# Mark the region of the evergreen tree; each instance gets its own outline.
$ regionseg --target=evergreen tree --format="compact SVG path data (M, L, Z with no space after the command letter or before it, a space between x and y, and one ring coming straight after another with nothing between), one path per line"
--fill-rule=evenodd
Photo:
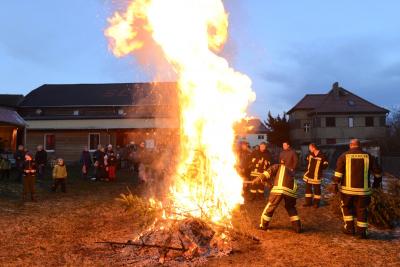
M283 113L282 117L278 114L277 117L273 117L269 111L268 113L268 117L266 121L263 122L266 124L268 130L267 134L268 140L269 142L278 146L281 146L283 142L288 141L290 141L290 126L287 117L286 113Z

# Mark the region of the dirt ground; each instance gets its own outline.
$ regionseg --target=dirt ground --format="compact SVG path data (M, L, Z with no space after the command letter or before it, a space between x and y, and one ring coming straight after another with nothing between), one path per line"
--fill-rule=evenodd
M112 183L84 181L77 179L69 179L67 193L50 192L50 179L38 185L38 202L21 203L20 194L20 184L0 182L0 266L133 266L141 264L132 258L129 250L112 251L111 247L94 242L108 240L124 242L135 237L137 231L133 225L135 218L127 215L115 199L122 192L126 192L127 185L135 191L134 179L125 172L119 181ZM357 266L400 266L400 228L389 231L370 228L370 239L363 240L343 235L340 230L342 223L326 204L317 210L302 207L303 200L299 199L297 206L304 226L304 233L296 234L291 231L289 219L282 204L279 208L273 218L271 230L264 232L256 229L265 202L261 200L246 205L242 208L250 224L250 232L262 241L258 244L247 243L228 256L208 260L205 266ZM237 218L234 224L239 228L244 218Z

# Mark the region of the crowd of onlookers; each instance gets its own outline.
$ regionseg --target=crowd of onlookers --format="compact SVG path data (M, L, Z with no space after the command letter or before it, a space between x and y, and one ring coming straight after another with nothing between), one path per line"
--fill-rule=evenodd
M124 147L117 147L115 152L111 143L105 147L99 144L95 151L89 151L88 147L84 147L80 155L79 166L82 178L93 181L103 181L112 182L117 180L117 169L125 169L129 170L133 177L138 177L138 183L148 185L153 190L161 191L157 184L163 181L165 176L172 173L174 149L159 147L150 149L146 148L145 143L141 142L137 146L133 141ZM46 170L49 166L52 170L51 175L54 181L53 185L51 189L56 192L60 186L62 192L66 192L66 180L68 176L67 168L63 158L49 159L48 154L42 145L37 146L36 152L34 154L26 150L21 144L13 156L13 164L9 157L0 155L0 179L7 181L11 179L10 174L13 165L15 165L16 181L23 184L23 198L26 199L28 194L34 202L35 200L35 186L36 180L42 181L45 178Z

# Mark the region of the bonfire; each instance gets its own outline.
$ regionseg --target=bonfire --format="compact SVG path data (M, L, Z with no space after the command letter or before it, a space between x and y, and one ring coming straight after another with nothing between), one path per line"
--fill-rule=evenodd
M137 56L148 47L158 46L162 50L162 55L177 75L179 94L180 120L180 148L179 163L172 179L167 199L155 204L163 211L163 224L158 220L138 239L134 242L134 246L148 244L155 245L154 233L164 233L166 228L176 234L168 235L167 242L162 246L171 250L203 254L209 254L217 232L220 240L227 240L225 230L215 230L222 225L226 229L230 228L234 209L243 203L242 190L243 181L235 169L236 159L233 151L235 136L234 125L245 117L247 107L255 98L249 77L233 69L225 58L219 55L227 39L228 27L228 15L221 0L137 0L131 1L126 10L116 12L109 20L109 24L105 32L114 55L118 57L130 55ZM179 244L178 248L170 244Z

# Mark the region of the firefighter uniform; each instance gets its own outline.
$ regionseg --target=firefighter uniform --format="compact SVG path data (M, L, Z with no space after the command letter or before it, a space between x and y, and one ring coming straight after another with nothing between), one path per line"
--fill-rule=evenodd
M308 161L307 169L303 177L306 184L305 201L305 206L311 206L314 201L314 207L318 207L320 202L321 196L321 182L323 170L327 168L329 164L325 155L319 150L317 155L310 153L307 157L307 163Z
M259 178L272 185L272 187L268 202L263 211L261 216L260 229L266 230L268 228L274 212L283 198L285 202L285 208L290 218L293 227L296 232L301 232L301 226L300 219L298 215L296 207L297 189L297 184L294 178L294 173L288 168L283 164L274 164L263 173Z
M367 211L370 201L370 195L372 194L370 178L371 172L374 176L374 182L372 186L374 188L380 187L382 179L382 171L372 156L358 148L352 148L341 155L337 161L337 165L333 179L334 184L338 184L338 188L341 193L341 209L343 214L344 226L344 232L348 234L355 234L354 223L354 214L357 221L356 225L357 233L362 237L366 237L368 224L367 221Z
M264 151L257 150L252 153L251 158L250 168L251 172L250 174L251 178L250 179L252 180L258 177L263 174L264 170L265 172L271 164L272 157L270 152L267 149ZM260 183L255 183L257 184L251 184L249 189L252 200L253 199L257 197L257 195L261 195L261 197L264 193L264 185Z

